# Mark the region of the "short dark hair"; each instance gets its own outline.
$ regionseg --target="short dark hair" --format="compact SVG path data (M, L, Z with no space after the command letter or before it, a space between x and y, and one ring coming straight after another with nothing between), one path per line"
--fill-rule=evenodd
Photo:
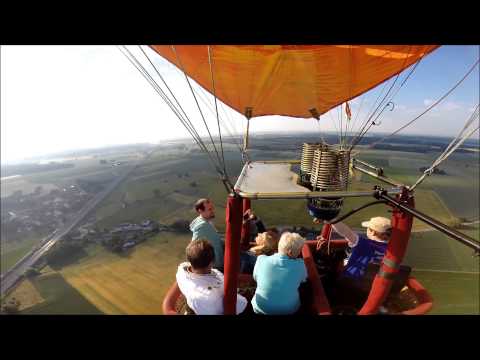
M214 248L208 240L204 239L196 239L189 243L186 249L186 256L191 265L195 269L202 269L207 267L210 263L214 261L215 257Z
M269 232L277 234L279 234L279 230L275 227L269 227L271 228L267 228L266 231Z
M210 200L206 198L202 198L202 199L197 200L195 204L194 203L194 207L197 212L200 211L204 211L205 209L205 203L210 201Z

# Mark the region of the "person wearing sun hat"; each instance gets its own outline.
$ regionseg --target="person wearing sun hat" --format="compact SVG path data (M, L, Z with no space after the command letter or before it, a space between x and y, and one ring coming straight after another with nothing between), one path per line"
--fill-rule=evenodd
M341 222L332 225L333 229L347 240L348 245L351 249L351 253L345 265L342 275L353 279L359 279L364 275L367 267L370 262L381 262L386 251L391 234L391 220L384 217L373 217L368 221L362 222L362 226L368 229L366 234L357 233L353 231L345 224Z
M346 261L343 269L338 275L335 282L335 287L331 296L338 302L345 301L345 299L359 308L365 301L372 283L365 275L369 263L381 263L385 254L391 235L391 221L383 217L373 217L368 221L362 222L362 226L367 228L366 234L355 232L345 224L340 222L332 225L333 230L345 238L345 240L333 240L332 242L338 241L347 244L343 245L351 249L351 253ZM319 237L320 245L327 242L324 238Z

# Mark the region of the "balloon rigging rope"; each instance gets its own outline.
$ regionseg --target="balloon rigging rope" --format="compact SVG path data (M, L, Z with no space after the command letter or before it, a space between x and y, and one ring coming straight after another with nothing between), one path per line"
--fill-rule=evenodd
M176 50L174 45L170 46L175 54L175 55L183 73L188 84L195 101L198 109L200 113L202 119L208 133L217 157L219 163L223 165L221 159L214 141L209 129L202 111L194 92L191 84L186 73L182 62Z
M434 103L425 110L420 114L410 121L401 127L390 134L371 144L368 148L372 148L379 143L380 143L404 129L409 126L421 117L432 109L442 101L460 85L473 71L479 63L478 58L477 60L462 78L446 93Z
M134 66L144 77L170 108L190 134L199 147L207 154L208 158L218 173L222 176L223 174L221 170L218 165L212 157L210 152L196 130L186 114L185 115L186 119L183 118L180 112L171 101L155 80L151 76L148 72L133 54L124 46L123 47L126 52L122 51L120 47L119 48L122 53Z

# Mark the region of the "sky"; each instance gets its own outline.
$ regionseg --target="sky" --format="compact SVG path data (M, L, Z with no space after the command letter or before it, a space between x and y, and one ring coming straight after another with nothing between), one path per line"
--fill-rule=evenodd
M164 140L189 137L188 133L165 103L116 46L1 46L1 163L7 163L35 156L76 149L86 149L121 144L146 143L158 143ZM394 98L395 107L393 111L384 111L380 125L372 127L371 132L390 133L419 114L451 88L479 58L479 46L443 46L422 60L411 77ZM456 136L479 101L479 71L478 65L474 72L442 103L401 133L446 136ZM283 118L279 129L278 115L251 119L250 133L273 131L306 131L310 132L339 131L338 108L322 116L319 123L311 119ZM207 134L188 86L182 73L151 50L145 49L157 66L201 134ZM354 131L358 129L381 91L383 84L349 102L352 113ZM222 136L243 133L246 125L244 116L224 105L219 107L223 125ZM196 90L211 130L216 133L216 122L212 97L196 86ZM128 47L139 55L138 47ZM204 104L209 103L211 111Z

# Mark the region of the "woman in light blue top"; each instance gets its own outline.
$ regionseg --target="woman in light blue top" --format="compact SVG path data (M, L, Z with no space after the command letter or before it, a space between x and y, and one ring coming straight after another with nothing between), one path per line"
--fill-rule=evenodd
M282 235L278 245L278 253L270 256L259 255L254 268L253 277L257 283L256 291L252 301L252 305L255 313L260 314L272 315L277 314L292 314L298 311L300 307L300 299L298 289L301 283L307 280L307 273L303 259L298 257L300 254L305 241L299 234L295 233L285 232Z

